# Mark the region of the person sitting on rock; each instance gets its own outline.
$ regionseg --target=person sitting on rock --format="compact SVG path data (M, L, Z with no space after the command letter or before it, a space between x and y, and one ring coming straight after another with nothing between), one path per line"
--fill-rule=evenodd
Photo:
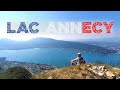
M81 64L86 63L82 56L81 57L81 53L76 54L78 55L77 58L76 58L72 60L71 61L71 65L77 65Z

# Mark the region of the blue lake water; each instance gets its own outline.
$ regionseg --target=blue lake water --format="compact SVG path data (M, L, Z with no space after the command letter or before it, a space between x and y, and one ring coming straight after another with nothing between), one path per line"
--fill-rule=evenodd
M35 48L37 49L32 49L16 50L0 50L0 57L7 57L7 60L12 61L28 62L34 63L45 64L49 64L59 67L64 67L70 65L70 60L71 60L77 57L77 55L78 51L76 50L63 49L51 48ZM97 60L98 60L110 65L116 65L116 66L120 65L120 54L109 54L105 55L97 53L83 52L81 52L83 56L87 63L93 63Z

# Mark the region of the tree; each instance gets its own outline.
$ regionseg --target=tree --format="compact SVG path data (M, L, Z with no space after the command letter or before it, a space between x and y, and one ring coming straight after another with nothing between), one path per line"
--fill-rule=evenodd
M26 69L21 67L12 67L14 68L10 68L6 70L7 71L3 73L2 78L5 79L30 79L32 76L30 72Z

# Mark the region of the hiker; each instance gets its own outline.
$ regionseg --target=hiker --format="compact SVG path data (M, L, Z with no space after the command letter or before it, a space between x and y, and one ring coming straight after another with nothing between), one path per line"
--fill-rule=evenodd
M78 57L72 60L71 61L71 65L77 65L81 64L86 63L85 61L81 55L81 53L78 53L77 56Z

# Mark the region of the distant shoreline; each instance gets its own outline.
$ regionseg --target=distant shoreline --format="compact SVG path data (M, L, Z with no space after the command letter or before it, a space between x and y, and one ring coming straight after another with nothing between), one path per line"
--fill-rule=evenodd
M50 48L61 49L74 50L80 52L86 52L93 53L97 54L98 52L85 51L80 50L73 48L68 48L56 47L41 47L39 48L27 48L23 49L25 48L21 49L0 49L1 50L24 50L35 49L46 48ZM118 53L119 52L115 53L107 53L110 54L120 54L120 52ZM98 54L103 54L104 56L104 53L100 53Z
M25 68L31 72L33 74L44 72L48 72L49 70L53 70L57 68L57 67L52 65L46 64L40 64L27 62L13 61L4 60L0 60L0 67L2 70L1 71L7 70L8 68L15 67L21 67Z

